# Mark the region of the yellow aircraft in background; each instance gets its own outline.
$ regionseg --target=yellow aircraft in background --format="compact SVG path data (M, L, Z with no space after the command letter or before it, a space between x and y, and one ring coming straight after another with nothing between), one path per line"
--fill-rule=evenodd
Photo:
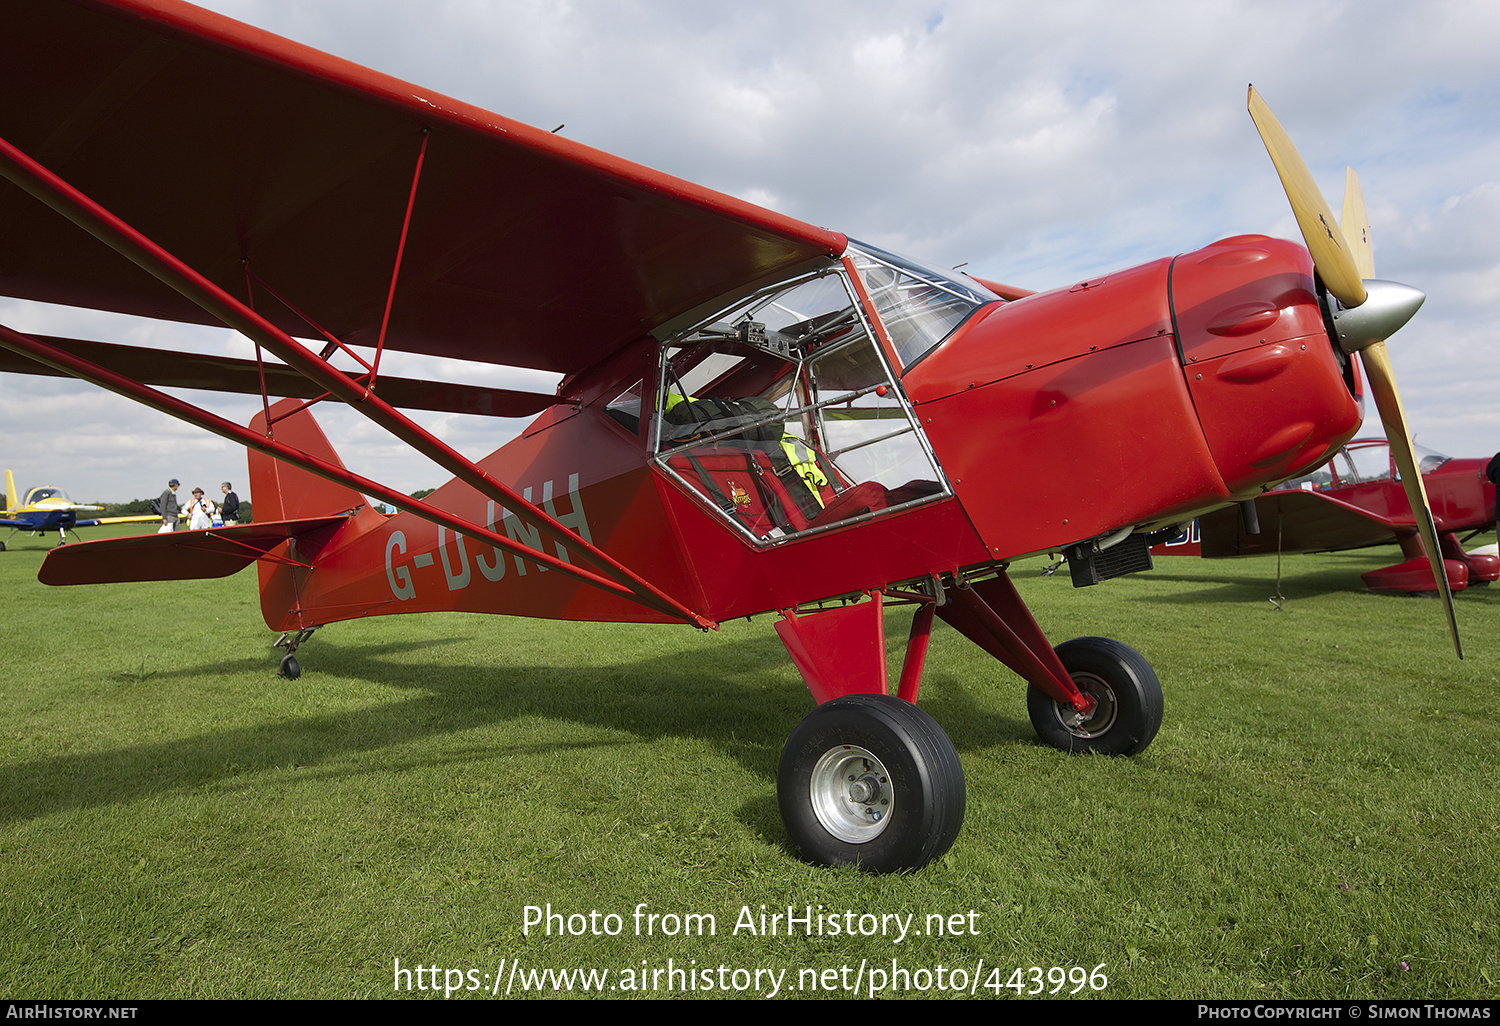
M28 489L23 500L19 499L12 472L7 469L5 473L7 506L0 520L0 526L13 528L12 535L19 530L24 530L35 536L41 536L51 529L57 531L60 544L66 543L66 531L80 527L114 523L155 521L161 519L153 515L78 519L79 512L102 512L102 506L75 504L62 489L51 486L39 486ZM4 551L5 543L0 541L0 551Z

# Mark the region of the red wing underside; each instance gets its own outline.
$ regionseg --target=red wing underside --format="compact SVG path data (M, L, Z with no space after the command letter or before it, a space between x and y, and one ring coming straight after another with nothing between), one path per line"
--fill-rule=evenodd
M419 153L425 150L385 345L404 351L567 373L591 366L633 339L711 301L843 250L845 238L627 162L173 0L12 0L0 8L0 135L237 297L251 297L256 308L292 335L315 334L290 305L345 342L373 346L378 338ZM0 185L0 294L183 321L208 321L200 309L10 185Z
M75 543L50 550L37 576L46 585L65 585L217 578L234 574L292 538L319 544L349 518L343 515L193 531L184 531Z
M1246 535L1237 507L1221 509L1200 518L1201 552L1204 557L1227 557L1262 554L1333 551L1359 548L1396 542L1399 533L1411 533L1416 528L1409 514L1404 520L1390 519L1322 494L1309 491L1287 492L1265 494L1256 500L1260 535Z

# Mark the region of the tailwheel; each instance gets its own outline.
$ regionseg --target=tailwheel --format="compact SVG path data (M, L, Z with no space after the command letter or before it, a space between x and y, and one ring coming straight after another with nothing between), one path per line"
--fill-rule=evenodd
M283 648L287 651L281 658L278 669L278 675L289 680L297 680L302 673L300 664L295 654L300 645L323 625L314 626L286 632L273 644L273 648Z
M829 866L852 866L875 873L914 871L945 853L959 834L965 811L965 782L958 755L946 733L932 718L912 704L887 694L853 694L824 703L803 719L791 735L782 754L778 776L778 798L783 820L794 845L808 861Z
M1149 664L1137 651L1115 640L1101 637L1080 637L1056 646L1056 652L1079 690L1095 700L1094 710L1083 715L1070 704L1056 701L1033 685L1028 690L1028 713L1041 740L1066 752L1112 755L1134 755L1144 750L1155 737L1163 718L1163 699L1159 680Z

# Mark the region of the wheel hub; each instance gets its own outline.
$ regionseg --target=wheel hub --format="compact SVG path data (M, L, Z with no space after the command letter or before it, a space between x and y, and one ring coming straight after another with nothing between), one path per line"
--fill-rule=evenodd
M847 843L865 843L875 838L885 829L894 806L894 796L885 767L873 753L856 746L840 746L826 752L814 766L809 785L812 808L819 822L831 835Z
M1118 701L1113 690L1100 678L1092 674L1074 673L1073 678L1080 691L1094 701L1093 709L1086 713L1080 712L1069 705L1057 704L1056 709L1059 721L1072 734L1080 738L1093 738L1107 733L1114 724L1118 714Z

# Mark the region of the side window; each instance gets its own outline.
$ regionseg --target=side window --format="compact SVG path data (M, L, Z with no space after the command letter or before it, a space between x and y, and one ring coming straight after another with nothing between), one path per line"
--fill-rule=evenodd
M910 506L948 493L924 440L875 343L840 271L806 277L764 292L665 345L653 434L656 463L756 544L771 544Z
M1393 471L1388 445L1382 443L1373 445L1355 445L1344 448L1343 453L1352 465L1352 478L1355 483L1371 482L1391 478Z
M639 380L605 407L605 413L633 434L638 434L642 409L642 394L644 382Z

